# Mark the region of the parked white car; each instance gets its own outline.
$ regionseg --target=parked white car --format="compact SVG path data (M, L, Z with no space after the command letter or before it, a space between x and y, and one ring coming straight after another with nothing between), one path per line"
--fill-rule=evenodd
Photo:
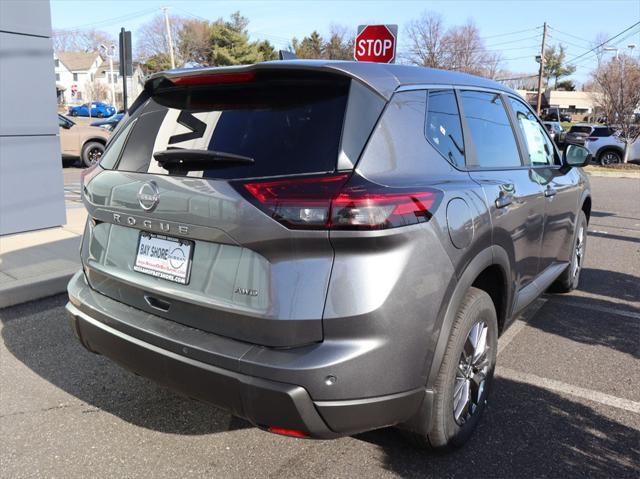
M584 145L592 153L594 160L604 166L611 164L621 163L623 161L625 148L625 141L620 137L619 132L614 131L612 128L604 126L596 126L586 139ZM628 162L640 162L640 137L637 137L629 146L629 151Z

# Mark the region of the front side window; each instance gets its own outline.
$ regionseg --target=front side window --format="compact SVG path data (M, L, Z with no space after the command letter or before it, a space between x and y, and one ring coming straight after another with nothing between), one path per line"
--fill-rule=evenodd
M73 73L73 81L78 81L78 75L77 73Z
M457 166L464 166L465 161L464 152L464 146L460 118L454 90L434 90L428 92L427 99L427 118L425 132L427 138L431 145L439 151L448 161Z
M500 94L487 92L473 91L461 91L462 107L471 135L476 152L478 166L485 168L500 168L521 166L521 161L515 138L503 103Z
M553 165L555 162L555 151L552 142L535 116L532 111L521 102L511 97L510 102L516 117L518 126L524 138L526 145L530 163L534 166L547 165Z

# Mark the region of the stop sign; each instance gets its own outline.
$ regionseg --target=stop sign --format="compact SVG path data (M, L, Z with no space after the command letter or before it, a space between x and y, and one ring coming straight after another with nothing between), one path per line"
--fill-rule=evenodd
M385 63L392 63L395 58L397 25L367 25L358 27L359 32L356 37L355 44L354 58L359 61L363 61Z

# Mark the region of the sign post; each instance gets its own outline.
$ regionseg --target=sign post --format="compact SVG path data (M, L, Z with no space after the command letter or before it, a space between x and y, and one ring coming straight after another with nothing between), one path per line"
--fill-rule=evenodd
M398 25L360 25L358 28L358 33L355 40L354 58L358 61L362 61L384 63L391 63L395 62L397 38Z
M131 31L127 31L122 27L119 36L119 57L120 61L119 68L119 72L122 77L123 83L123 108L126 113L127 107L127 76L133 74L132 61Z

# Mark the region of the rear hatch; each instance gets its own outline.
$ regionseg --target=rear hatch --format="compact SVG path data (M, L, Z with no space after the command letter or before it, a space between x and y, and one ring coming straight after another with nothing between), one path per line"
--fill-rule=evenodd
M99 167L85 176L84 199L90 214L82 249L84 271L92 288L116 300L185 325L256 344L283 347L296 346L322 340L322 314L333 261L333 251L325 228L313 226L324 222L326 208L308 195L346 181L384 104L384 100L350 77L320 71L264 71L236 73L213 73L160 80L137 101L134 110L112 139ZM359 111L368 111L367 117L350 126L347 119Z

